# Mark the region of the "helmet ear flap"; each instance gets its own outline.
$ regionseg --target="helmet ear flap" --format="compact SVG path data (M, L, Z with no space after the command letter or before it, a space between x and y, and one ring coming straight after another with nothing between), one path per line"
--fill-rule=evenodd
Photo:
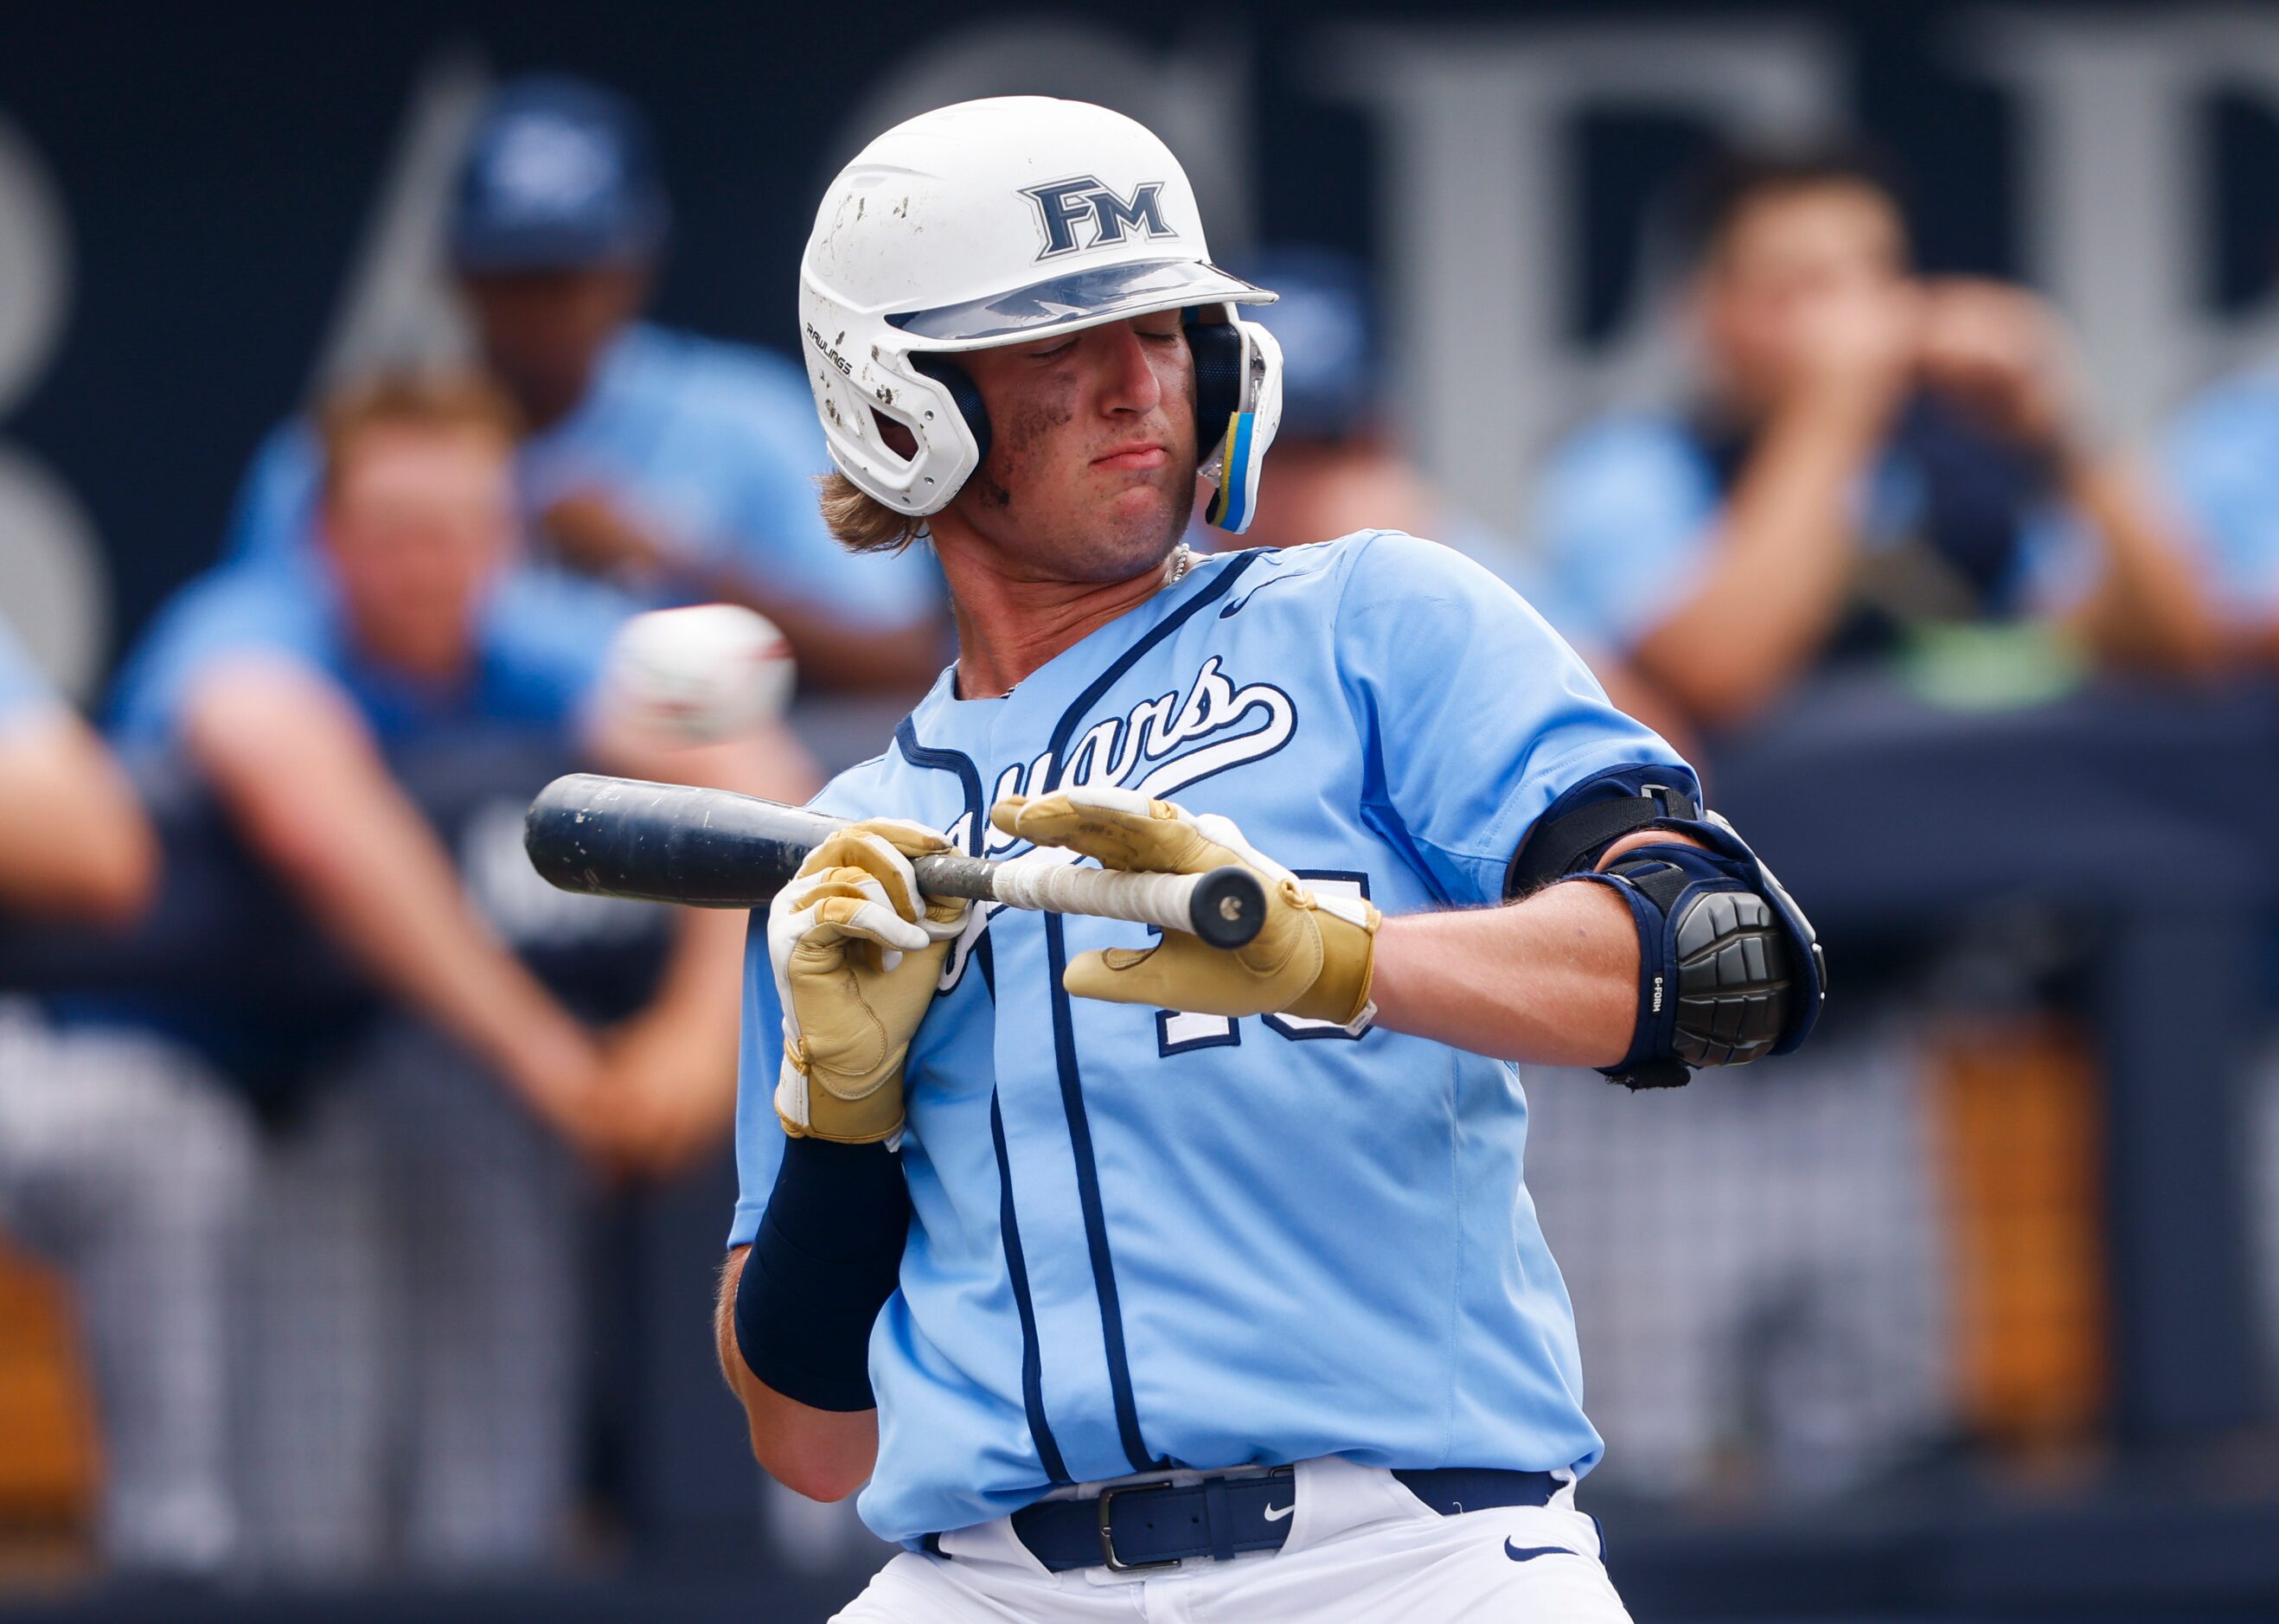
M978 387L963 369L948 357L921 354L909 357L912 368L940 384L958 410L976 441L977 463L986 459L991 448L993 430Z
M1190 350L1196 392L1195 418L1199 460L1207 463L1224 439L1235 413L1241 410L1244 365L1242 340L1234 325L1224 321L1191 320L1184 326Z
M1197 440L1203 477L1216 479L1216 488L1205 512L1206 522L1235 534L1247 529L1254 513L1261 466L1279 424L1281 413L1280 349L1270 331L1262 325L1233 319L1194 319L1200 311L1192 311L1186 326L1196 384Z

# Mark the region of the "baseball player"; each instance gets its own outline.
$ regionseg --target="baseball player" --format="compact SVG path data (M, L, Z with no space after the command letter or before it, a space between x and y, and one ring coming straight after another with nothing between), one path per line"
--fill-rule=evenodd
M922 557L860 560L836 548L817 518L811 482L823 460L797 369L778 355L665 328L639 318L668 248L669 203L647 124L633 106L608 89L540 73L503 84L481 112L461 157L445 228L449 272L482 363L511 397L526 431L515 456L518 501L546 555L622 587L644 604L736 601L769 616L795 647L804 678L826 688L916 691L936 667L940 646L937 581ZM290 566L318 546L322 459L314 421L302 413L271 433L242 482L226 548L231 557Z
M233 1559L239 1529L230 1481L228 1278L251 1184L251 1131L201 1065L175 1059L167 1046L134 1034L92 1031L51 1022L32 999L0 995L0 1231L35 1248L67 1275L92 1368L102 1430L102 1554L111 1569L152 1575L211 1575ZM0 622L0 919L129 923L154 901L161 865L156 836L127 776Z
M905 1546L841 1619L1624 1618L1574 1488L1602 1448L1583 1411L1573 1319L1522 1179L1527 1112L1514 1061L1594 1066L1638 1086L1796 1046L1814 1023L1820 975L1810 928L1662 740L1611 708L1570 651L1507 586L1449 549L1397 532L1197 557L1179 547L1201 468L1216 525L1242 528L1278 413L1278 348L1239 309L1273 297L1211 264L1189 184L1165 145L1129 119L1080 103L1008 97L940 109L880 135L831 185L802 267L802 339L836 467L824 506L850 545L928 537L955 596L961 650L883 754L834 781L817 805L863 821L824 843L775 902L748 956L737 1206L717 1329L759 1459L794 1489L828 1500L856 1490L868 1526ZM1118 922L952 905L919 893L909 857L946 849L1175 874L1247 864L1274 899L1262 935L1237 952Z

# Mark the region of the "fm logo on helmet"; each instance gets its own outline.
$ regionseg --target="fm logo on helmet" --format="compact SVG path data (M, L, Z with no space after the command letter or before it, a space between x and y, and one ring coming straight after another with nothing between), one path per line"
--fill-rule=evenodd
M1161 211L1162 180L1138 184L1128 202L1094 176L1084 175L1022 189L1038 210L1045 244L1037 257L1040 260L1076 250L1115 245L1124 241L1128 231L1142 231L1147 238L1174 237L1178 234L1165 225ZM1076 240L1078 225L1088 213L1093 222L1091 241L1080 243Z

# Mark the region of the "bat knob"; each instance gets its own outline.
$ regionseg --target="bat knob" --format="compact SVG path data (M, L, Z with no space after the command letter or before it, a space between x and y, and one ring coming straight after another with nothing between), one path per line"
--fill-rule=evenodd
M1238 865L1225 865L1201 876L1191 894L1189 910L1191 932L1213 948L1233 949L1245 946L1256 938L1265 921L1266 898L1263 884L1254 871Z

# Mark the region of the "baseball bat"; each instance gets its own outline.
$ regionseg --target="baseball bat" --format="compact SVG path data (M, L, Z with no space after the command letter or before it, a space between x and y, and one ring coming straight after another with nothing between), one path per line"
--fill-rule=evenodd
M714 908L750 908L766 903L793 877L810 850L847 821L733 792L579 773L558 778L535 797L526 817L526 849L535 869L550 883L566 891ZM912 865L924 892L1047 911L1120 919L1192 933L1216 948L1239 948L1255 938L1265 920L1266 898L1257 874L1233 864L1198 875L1136 873L1074 866L1063 859L1031 854L1000 862L953 853L917 857Z

